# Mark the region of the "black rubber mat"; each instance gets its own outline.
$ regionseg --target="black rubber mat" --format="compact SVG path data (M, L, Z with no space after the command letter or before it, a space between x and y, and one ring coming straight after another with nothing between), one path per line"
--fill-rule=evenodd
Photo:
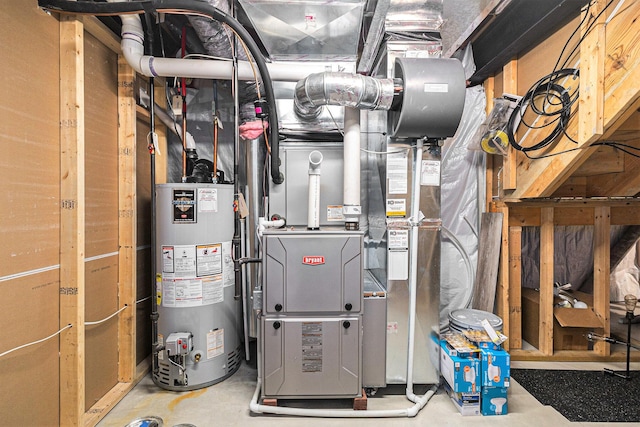
M526 369L511 369L511 376L542 404L552 406L571 422L640 422L640 371L631 371L630 380L599 371L540 370Z

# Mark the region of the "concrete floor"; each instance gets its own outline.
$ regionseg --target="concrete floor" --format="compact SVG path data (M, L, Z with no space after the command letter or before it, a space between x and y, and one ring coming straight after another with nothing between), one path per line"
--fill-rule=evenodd
M377 426L460 426L472 424L476 427L517 426L548 427L567 426L640 426L640 423L571 423L551 407L542 405L515 381L511 381L508 397L508 415L498 416L463 416L458 413L446 393L440 388L420 413L414 418L343 419L307 418L250 413L249 404L256 386L256 368L244 362L239 370L228 379L210 387L188 392L172 392L157 388L148 375L97 425L101 427L121 427L140 417L155 416L162 418L165 426L172 427L181 424L188 424L198 427L259 425L264 426L371 426L373 422ZM404 396L404 386L390 386L368 399L368 409L404 409L411 406ZM600 370L606 367L617 370L624 370L624 364L513 362L512 368L561 369L581 369ZM339 400L311 401L307 405L350 411L351 402ZM634 363L632 369L640 369L640 363ZM298 406L305 403L298 401L289 404ZM415 389L416 393L424 393L424 390Z

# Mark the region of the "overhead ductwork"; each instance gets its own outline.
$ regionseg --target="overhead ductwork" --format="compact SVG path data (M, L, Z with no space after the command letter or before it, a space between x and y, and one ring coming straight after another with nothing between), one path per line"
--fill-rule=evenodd
M336 61L347 62L356 60L365 4L365 0L299 1L263 0L238 0L252 24L271 59L279 61Z
M392 79L380 79L354 74L329 72L312 74L296 84L294 102L297 114L303 118L309 119L317 117L324 105L337 105L369 110L389 110L393 102L394 86Z

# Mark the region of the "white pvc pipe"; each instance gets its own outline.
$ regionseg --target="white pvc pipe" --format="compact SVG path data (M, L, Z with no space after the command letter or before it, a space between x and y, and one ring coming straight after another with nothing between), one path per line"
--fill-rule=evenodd
M321 163L323 159L323 155L320 151L314 150L309 155L308 186L308 215L307 228L311 230L319 229L320 217L320 187Z
M138 15L121 15L122 25L122 34L121 48L127 63L139 73L149 77L165 77L178 76L188 78L220 79L229 80L233 77L233 61L171 58L163 58L144 55L144 33L140 19ZM311 74L326 71L327 63L319 62L302 62L294 65L283 63L266 63L272 80L294 82L301 80ZM238 61L238 80L252 80L256 78L249 62L245 61Z
M329 418L380 418L403 417L414 417L419 412L435 393L437 389L435 386L428 390L415 404L408 408L402 409L376 410L350 410L328 409L317 409L286 407L264 405L258 404L258 400L261 389L261 381L259 376L255 391L250 404L250 411L256 413L263 413L283 415Z
M408 331L409 336L408 347L408 356L406 394L407 398L412 401L418 403L422 403L422 400L413 394L413 372L414 358L416 313L418 257L418 248L420 216L421 169L422 164L423 144L423 140L418 138L414 152L413 178L411 211L410 224L410 238L409 242L410 248L409 252L410 256L409 289L410 293L409 308ZM426 404L426 400L422 405Z
M343 151L344 155L343 188L343 213L347 222L358 222L361 211L360 196L360 110L350 107L345 107L344 116L344 136Z
M258 401L262 387L262 354L261 343L258 341L257 350L257 369L258 371L256 387L249 405L250 412L257 413L311 417L336 418L379 418L402 417L414 417L427 403L437 390L437 386L432 387L409 408L401 409L377 410L348 410L299 408L264 405L259 404ZM260 319L258 319L257 337L261 337L262 332L260 328Z
M265 217L261 217L259 218L258 219L258 233L261 235L264 230L268 228L279 228L284 227L286 223L284 219L271 220L267 220Z

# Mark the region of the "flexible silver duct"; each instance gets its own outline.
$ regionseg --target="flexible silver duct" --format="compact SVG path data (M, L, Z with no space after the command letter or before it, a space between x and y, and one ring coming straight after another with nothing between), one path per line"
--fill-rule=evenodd
M232 58L232 48L231 41L232 34L226 32L222 24L205 17L194 15L188 15L187 17L200 39L208 54L219 57L226 58ZM229 0L204 0L210 5L232 16L231 6ZM247 61L247 57L243 49L239 49L236 53L239 60Z
M358 109L379 110L389 110L393 102L394 87L392 79L380 79L356 74L329 72L312 74L297 82L295 90L294 102L296 114L305 119L313 119L320 114L323 105L337 105L350 107Z

